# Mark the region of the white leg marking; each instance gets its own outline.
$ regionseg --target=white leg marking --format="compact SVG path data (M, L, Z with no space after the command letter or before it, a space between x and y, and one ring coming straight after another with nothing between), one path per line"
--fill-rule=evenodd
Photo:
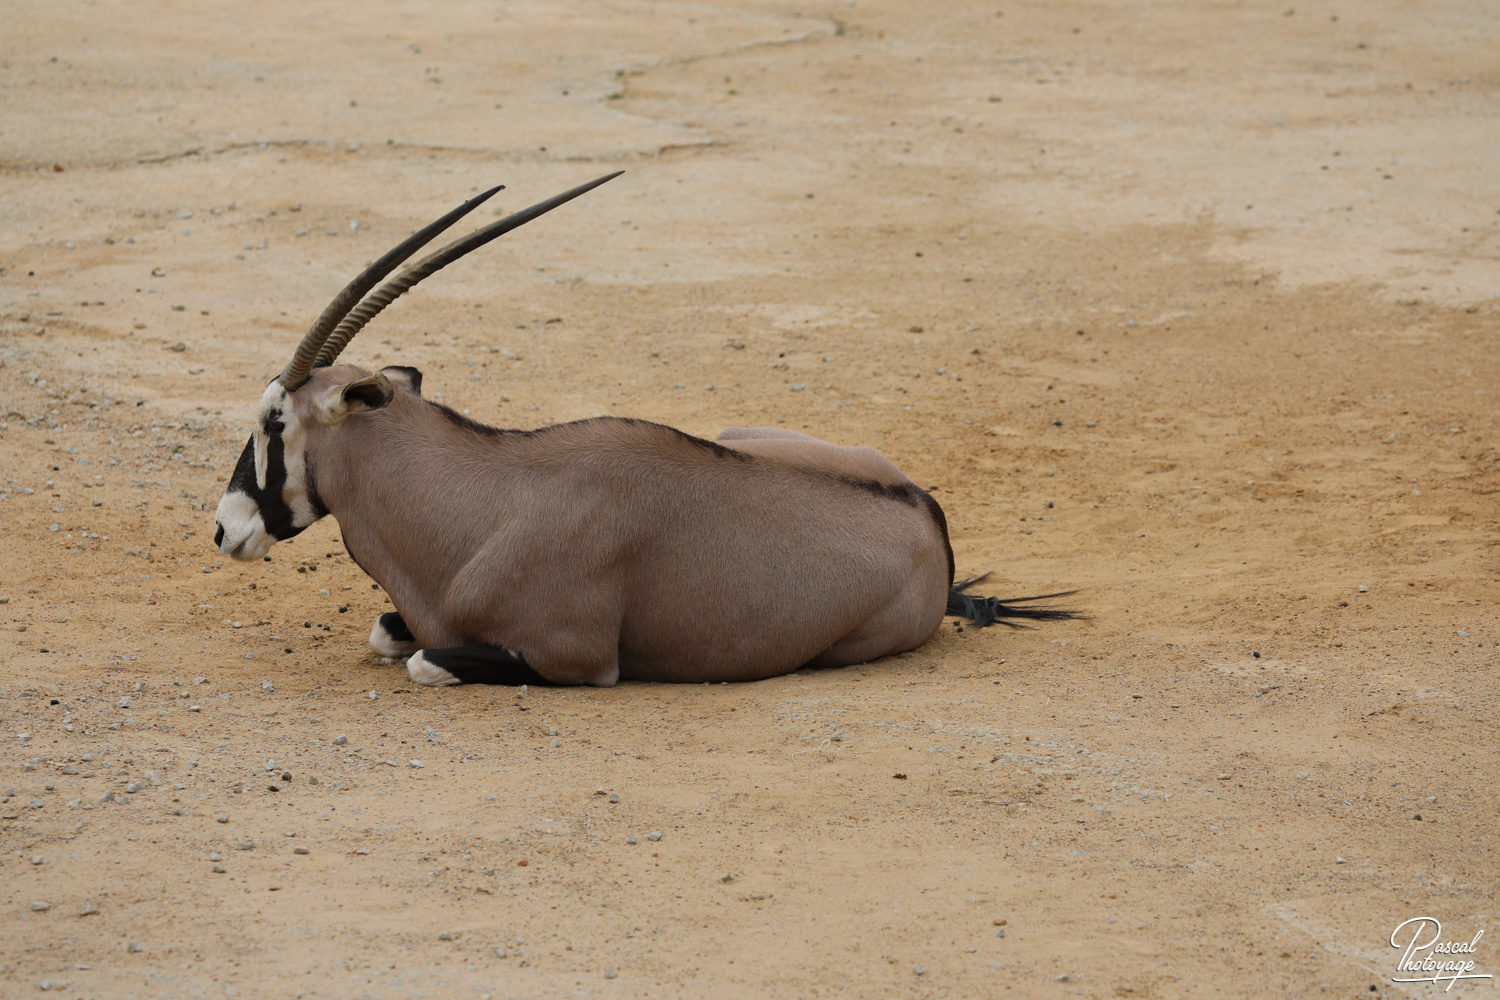
M377 654L385 657L396 658L410 655L421 648L419 643L415 641L402 642L395 639L381 624L378 617L369 638L369 644Z
M446 686L461 683L458 679L447 671L427 661L422 652L418 651L408 659L407 666L410 678L415 683L430 686Z

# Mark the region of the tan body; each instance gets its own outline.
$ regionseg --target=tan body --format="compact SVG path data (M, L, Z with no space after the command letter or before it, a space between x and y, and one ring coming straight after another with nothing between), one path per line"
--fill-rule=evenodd
M323 505L339 519L350 554L385 588L421 648L495 645L519 653L530 667L553 683L610 685L620 678L663 681L750 680L783 674L805 665L840 666L912 648L929 639L941 622L953 574L940 510L901 471L871 448L844 448L779 429L735 429L722 434L719 447L658 424L605 418L527 432L485 433L398 384L389 405L324 427L308 412L307 463ZM303 399L369 375L350 365L315 370Z

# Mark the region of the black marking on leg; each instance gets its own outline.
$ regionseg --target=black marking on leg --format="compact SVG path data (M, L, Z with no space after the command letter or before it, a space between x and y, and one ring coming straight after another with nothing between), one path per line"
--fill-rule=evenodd
M421 655L426 662L447 671L464 684L547 685L551 683L529 666L521 655L499 646L483 644L477 645L422 650Z
M399 612L382 613L378 618L379 625L394 642L401 643L415 642L415 638Z

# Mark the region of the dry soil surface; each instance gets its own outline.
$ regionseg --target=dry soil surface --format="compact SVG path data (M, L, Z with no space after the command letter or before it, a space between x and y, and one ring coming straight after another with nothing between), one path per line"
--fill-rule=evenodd
M203 3L17 0L6 7L0 51L0 912L0 993L119 997L1127 997L1436 995L1437 987L1397 983L1393 928L1427 914L1455 941L1498 923L1496 841L1497 318L1500 314L1500 10L1488 2L779 2ZM608 689L418 688L364 645L385 597L344 555L331 517L248 566L216 553L212 515L263 385L342 282L417 225L494 182L504 212L622 166L625 176L436 276L377 320L348 350L354 363L421 366L429 395L506 427L628 413L710 436L725 425L773 424L880 449L940 498L963 574L993 571L992 593L1076 589L1092 620L1025 631L944 628L913 654L735 687L624 684ZM1500 973L1494 935L1478 941L1475 972Z

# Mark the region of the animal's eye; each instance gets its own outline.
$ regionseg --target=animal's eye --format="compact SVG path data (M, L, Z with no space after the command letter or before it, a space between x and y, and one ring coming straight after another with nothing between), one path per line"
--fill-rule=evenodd
M285 426L282 421L268 421L265 426L267 433L272 434L279 434L284 430Z

